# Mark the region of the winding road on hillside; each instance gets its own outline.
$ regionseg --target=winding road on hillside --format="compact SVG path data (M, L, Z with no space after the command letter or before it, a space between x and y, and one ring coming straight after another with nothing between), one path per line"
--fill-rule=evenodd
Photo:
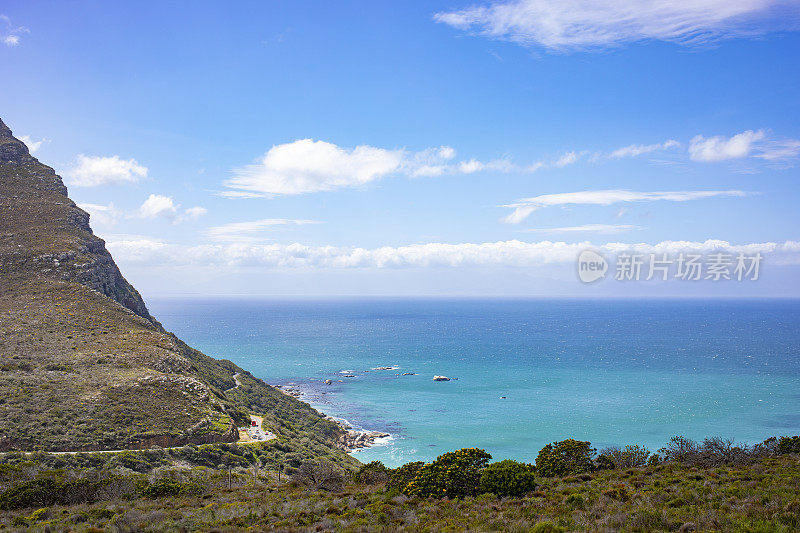
M263 421L263 417L254 415L250 415L251 421L257 422L255 426L239 428L239 440L231 444L253 444L273 440L278 438L278 436L262 428ZM56 455L75 455L81 453L99 453L103 454L120 453L128 451L143 451L143 449L135 449L130 449L97 450L85 451L63 451L49 452L45 451L27 452L22 452L28 455L39 453L46 453ZM166 450L173 450L182 448L185 446L175 446L162 449ZM0 455L11 453L19 453L17 452L0 452Z

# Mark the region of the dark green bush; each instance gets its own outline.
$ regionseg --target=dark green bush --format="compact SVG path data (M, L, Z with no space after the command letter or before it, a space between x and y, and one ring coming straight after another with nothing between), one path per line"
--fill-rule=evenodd
M613 458L610 454L604 452L599 455L594 461L594 468L597 470L612 470L616 468Z
M30 507L44 507L52 505L58 501L58 495L60 494L61 484L54 480L45 478L47 479L37 479L21 483L20 484L5 491L0 496L0 510L6 510Z
M374 485L384 484L388 481L389 475L389 470L381 461L375 461L362 465L352 476L353 482L361 484Z
M794 436L792 437L784 436L779 438L777 448L777 452L780 454L796 453L800 453L800 436Z
M579 441L572 439L547 444L539 453L536 460L536 469L541 476L548 477L576 474L591 471L595 468L592 460L595 450L588 441Z
M43 477L19 483L0 494L0 510L5 510L30 507L46 507L54 504L69 505L91 501L97 498L98 491L106 485L105 480L95 482L85 479L77 479L64 481L48 477Z
M484 450L475 448L465 448L456 451L443 454L434 461L421 467L413 480L406 485L403 491L409 495L423 497L460 497L478 494L481 473L492 456Z
M161 479L153 482L143 484L139 489L139 492L142 496L153 499L162 497L180 495L183 491L183 484L173 479Z
M479 485L481 493L492 493L498 496L521 496L535 490L535 466L511 460L504 460L499 462L490 464L483 470Z
M390 471L386 489L395 489L403 491L408 484L410 482L414 479L419 471L424 465L425 463L421 461L411 462Z
M127 450L114 455L113 459L121 466L137 472L146 472L153 468L154 464L149 460L144 452L129 450Z

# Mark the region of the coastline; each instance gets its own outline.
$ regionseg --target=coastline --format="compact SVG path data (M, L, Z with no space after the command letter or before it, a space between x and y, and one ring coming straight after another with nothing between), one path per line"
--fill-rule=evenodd
M327 414L320 409L325 402L321 399L329 392L325 391L317 391L312 388L310 380L304 383L294 381L273 386L284 394L291 396L307 404L321 412L327 419L337 424L342 430L342 434L337 442L337 446L348 453L353 454L366 448L388 445L395 437L391 434L386 432L366 429L343 418ZM329 386L331 380L326 380L322 382Z

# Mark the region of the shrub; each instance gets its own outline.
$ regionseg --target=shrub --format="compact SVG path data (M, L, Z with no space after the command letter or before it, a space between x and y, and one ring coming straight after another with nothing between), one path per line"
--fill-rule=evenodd
M536 467L540 475L550 477L581 473L593 470L594 465L592 460L595 450L588 441L578 441L571 438L563 441L551 443L545 446L539 453L536 460Z
M395 489L403 491L406 487L416 476L420 469L424 466L424 462L420 461L408 463L390 471L386 489Z
M583 508L585 504L585 501L582 495L578 494L571 494L565 498L565 504L573 508Z
M664 456L665 461L672 461L685 462L699 453L699 447L696 442L681 436L676 436L671 438L665 447L660 449L659 453Z
M750 460L752 456L752 449L746 445L735 446L734 439L725 439L718 437L711 437L704 440L700 450L700 456L697 463L707 466L716 466L724 464L740 464Z
M796 453L800 453L800 436L792 436L794 437L783 436L778 439L777 449L777 453L781 454Z
M612 462L615 468L632 468L641 467L646 465L650 456L651 452L642 446L636 445L629 445L622 449L618 447L610 447L602 450L598 460L603 456Z
M352 476L354 482L367 485L373 485L384 484L388 481L389 475L389 471L383 463L379 461L374 461L361 466Z
M518 497L535 490L535 466L511 460L504 460L489 465L484 469L480 479L480 492L487 493L492 493L498 496L513 496Z
M412 481L407 484L404 490L408 495L423 497L460 497L477 494L481 475L491 457L485 450L474 448L465 448L456 451L443 454L434 461L421 467Z
M30 507L44 507L52 505L57 502L57 498L60 491L60 484L51 479L36 479L34 480L21 483L16 486L11 488L0 494L0 510L6 510Z
M181 494L184 486L179 482L172 479L162 479L149 483L142 486L139 490L140 494L145 497L154 499L157 498Z
M66 481L61 481L47 477L42 477L17 484L0 494L0 510L6 510L29 507L39 506L43 507L55 504L70 505L94 500L97 496L99 488L103 485L104 481L93 482L86 479L77 479Z
M546 521L537 523L531 530L530 529L531 533L560 533L566 530L565 529L556 525L549 521Z
M330 491L341 491L344 486L344 475L330 463L326 461L322 461L318 463L303 463L294 475L293 480L305 486L316 489L320 489Z
M613 470L616 466L612 457L604 451L595 459L594 464L594 468L597 470Z
M128 450L127 450L117 454L114 454L113 458L117 464L126 468L139 472L146 472L153 468L153 464L146 458L144 453Z
M774 454L774 441L770 439L752 447L745 444L736 445L733 439L725 439L718 437L705 438L701 446L691 440L678 436L671 439L667 445L659 451L667 461L676 461L685 464L706 467L728 464L744 464L762 456Z
M611 488L607 489L602 492L603 495L609 498L621 501L627 501L629 498L629 494L626 486L621 484L614 484Z

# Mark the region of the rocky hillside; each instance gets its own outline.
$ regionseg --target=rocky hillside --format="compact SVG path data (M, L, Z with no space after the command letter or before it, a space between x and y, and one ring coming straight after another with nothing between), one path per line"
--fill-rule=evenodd
M307 405L263 383L229 361L218 361L192 349L168 332L149 313L139 293L124 279L102 240L92 233L88 215L67 197L67 189L53 170L32 157L24 144L0 120L0 450L92 450L235 441L237 437L236 425L246 423L250 413L264 416L264 425L280 436L276 445L294 448L303 456L327 456L346 462L353 462L335 447L341 429ZM238 388L232 374L240 373Z

